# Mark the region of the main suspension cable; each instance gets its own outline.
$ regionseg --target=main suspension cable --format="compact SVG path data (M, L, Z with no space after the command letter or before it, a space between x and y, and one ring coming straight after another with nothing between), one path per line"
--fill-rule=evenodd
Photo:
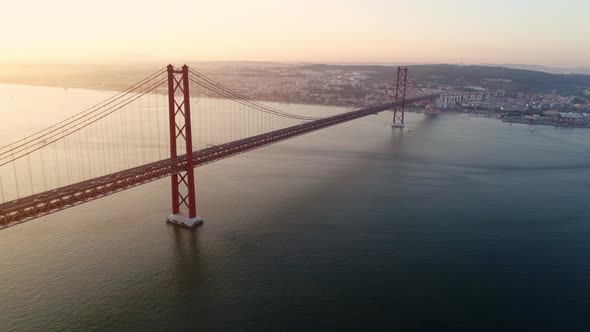
M39 131L24 138L9 144L0 148L0 157L11 153L15 150L23 147L37 141L42 140L46 136L65 127L69 126L82 119L100 110L124 97L152 81L166 71L161 69L128 88L107 99L88 108L49 127Z
M239 100L244 102L248 104L252 107L259 110L264 112L269 113L280 116L303 120L311 121L321 119L317 117L313 117L298 115L282 111L260 103L251 100L245 96L226 87L216 82L204 75L192 69L189 69L191 73L207 83L200 83L193 79L191 79L194 83L198 84L206 88L214 90L217 93L223 96L235 101Z
M67 129L68 132L62 131L55 134L49 137L39 146L35 147L33 146L18 150L16 153L21 153L15 156L13 148L9 161L6 156L0 158L0 160L6 160L0 163L0 167L30 154L52 144L61 139L79 131L115 112L125 106L151 92L168 80L164 78L153 84L140 93L102 112L94 117L84 120L88 123L83 124L79 127L75 127ZM30 148L34 150L25 151ZM59 137L52 139L57 136ZM46 140L53 139L50 141Z

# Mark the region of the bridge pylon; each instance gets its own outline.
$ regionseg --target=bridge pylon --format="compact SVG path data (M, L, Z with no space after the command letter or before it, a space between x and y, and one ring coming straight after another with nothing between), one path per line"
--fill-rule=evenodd
M397 75L395 95L395 102L401 102L401 104L393 109L393 116L392 127L397 128L405 128L404 118L405 120L405 103L406 97L407 83L408 67L398 67L397 71Z
M191 121L190 98L189 85L190 87L188 66L184 65L180 70L176 69L171 65L167 65L168 81L169 119L170 141L170 159L178 158L178 146L182 147L184 142L186 160L184 169L171 175L172 203L172 214L168 216L168 221L180 225L191 227L201 224L203 220L197 216L196 209L195 179L194 174Z

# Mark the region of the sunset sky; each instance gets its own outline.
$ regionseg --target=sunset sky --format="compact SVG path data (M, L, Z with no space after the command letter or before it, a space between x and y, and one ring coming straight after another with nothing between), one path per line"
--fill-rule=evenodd
M82 0L14 1L2 0L0 15L0 61L37 62L85 62L123 60L145 61L202 60L301 61L334 62L384 62L521 63L554 66L590 66L590 0L498 0L494 1L464 0L358 0L217 0L213 1L187 0L152 1L118 0L86 1Z

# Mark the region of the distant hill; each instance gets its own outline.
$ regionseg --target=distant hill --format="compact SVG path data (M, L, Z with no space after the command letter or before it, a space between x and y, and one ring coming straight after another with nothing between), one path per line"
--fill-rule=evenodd
M539 92L549 92L555 90L561 93L570 93L574 94L582 88L590 87L590 75L574 74L552 74L546 72L503 67L483 66L466 66L441 64L433 65L414 65L409 67L412 76L416 81L459 86L479 86L491 89L504 89L508 91ZM360 65L350 65L346 66L317 64L300 67L303 68L317 70L347 70L372 72L371 77L379 80L391 78L396 67L392 66Z
M556 91L561 94L583 96L582 90L590 87L590 75L574 74L556 74L533 70L516 69L498 66L466 66L442 64L409 65L411 75L417 82L429 82L441 85L449 85L457 87L478 86L490 89L501 89L511 92L519 91L533 93ZM0 82L81 88L104 89L124 89L164 66L150 63L128 64L98 64L94 65L34 64L23 65L0 63ZM199 62L190 64L206 73L209 69L224 73L224 68L228 68L227 73L237 68L250 68L256 70L263 76L268 74L267 69L279 67L293 69L309 69L318 71L337 70L367 72L372 80L379 82L392 81L397 66L355 64L349 65L280 63L276 62Z
M550 67L537 65L517 64L491 64L483 63L482 66L501 67L511 68L516 69L520 69L545 72L556 74L579 74L590 75L590 67Z

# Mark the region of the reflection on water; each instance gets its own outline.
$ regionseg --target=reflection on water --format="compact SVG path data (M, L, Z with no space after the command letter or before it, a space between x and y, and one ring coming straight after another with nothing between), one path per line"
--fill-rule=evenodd
M510 125L486 118L411 115L404 133L389 127L391 114L383 113L288 141L197 169L197 206L206 223L195 230L180 229L162 222L170 210L169 179L158 181L0 232L0 330L172 329L269 330L413 329L418 330L504 330L508 327L521 329L582 330L590 323L587 314L590 304L590 211L586 205L589 189L590 130Z

